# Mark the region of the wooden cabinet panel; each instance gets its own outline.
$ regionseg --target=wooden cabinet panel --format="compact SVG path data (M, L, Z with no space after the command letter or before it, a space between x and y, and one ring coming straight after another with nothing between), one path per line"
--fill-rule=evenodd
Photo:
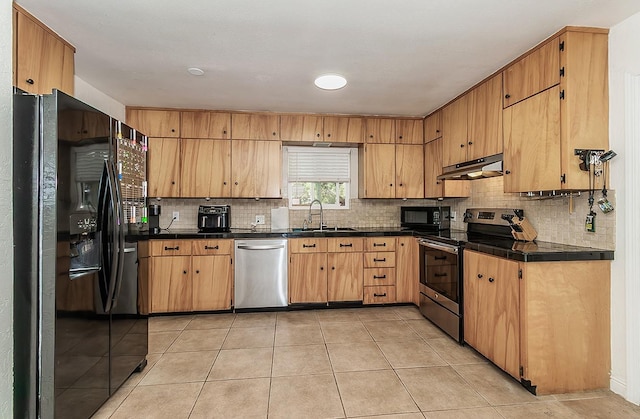
M148 158L147 162L148 180L148 192L150 197L180 197L180 141L176 138L150 138L148 142Z
M184 138L198 138L221 139L227 139L231 138L230 132L231 124L231 113L201 111L181 111L180 135Z
M442 142L442 138L426 143L424 147L424 168L425 172L424 176L425 188L425 198L437 198L444 197L443 181L436 178L442 174L442 155L443 151Z
M231 262L231 257L228 255L209 255L205 256L193 256L192 259L192 311L218 310L222 310L231 308L231 291L232 287Z
M305 115L280 115L280 139L283 141L294 141L317 142L323 141L323 122L321 116Z
M370 268L364 267L364 286L379 286L396 285L396 269L392 267L386 267Z
M323 238L298 238L296 239L289 239L288 244L290 253L326 253L327 249L327 239Z
M154 137L175 138L180 137L180 111L159 110L127 108L126 117L128 125L136 129L149 137Z
M395 150L396 189L395 198L424 198L424 177L423 145L396 145Z
M395 121L396 139L395 143L402 144L424 144L424 139L423 134L424 128L422 119L398 119Z
M353 237L340 237L336 238L327 238L327 252L362 252L364 247L364 242L363 238Z
M396 298L397 302L412 302L419 306L419 246L416 238L411 236L403 236L397 238L396 255Z
M40 79L40 66L41 56L44 49L45 35L45 31L36 23L22 13L18 12L17 17L17 44L16 53L17 57L16 78L13 83L19 88L28 92L35 93L46 93L42 90L45 88Z
M43 94L51 93L53 88L61 87L62 83L62 72L64 64L64 45L61 41L54 37L49 35L44 32L44 41L40 59L40 84L39 89Z
M64 49L61 83L59 89L68 94L74 97L75 91L75 50L71 47L65 44Z
M282 157L281 152L281 141L264 141L234 140L231 142L232 148L232 197L240 197L253 198L257 197L270 198L276 198L281 196L280 190Z
M388 143L392 144L395 143L395 120L386 118L368 118L366 121L366 137L365 139L366 143Z
M466 160L468 161L497 154L502 153L503 149L502 132L502 106L501 102L502 94L502 75L498 74L475 88L470 93L469 105L468 146Z
M257 140L280 140L279 129L279 116L272 114L234 114L232 116L232 139Z
M181 152L182 159L180 181L180 197L231 197L231 140L182 139Z
M392 252L396 250L396 241L395 237L366 237L364 240L364 251L369 252Z
M392 267L396 266L396 253L392 251L385 251L383 252L368 252L364 253L364 268Z
M530 54L506 68L503 73L504 93L504 106L505 108L534 95L559 83L560 79L559 46L559 38L555 38L534 51Z
M367 144L359 149L359 194L360 198L395 198L395 144Z
M166 256L189 255L191 254L191 243L187 240L151 240L150 243L150 256Z
M138 242L138 286L137 307L140 314L145 315L149 314L151 309L150 304L150 263L151 259L147 256L145 256L140 251L140 244L143 242Z
M363 304L385 304L392 303L396 302L395 286L368 286L364 288L364 299Z
M233 250L233 240L229 239L215 240L217 239L209 239L205 240L192 240L191 254L195 256L198 255L228 255L232 254Z
M468 133L467 129L468 121L468 110L469 94L466 94L443 108L442 112L443 117L442 128L443 133L442 137L443 141L443 166L446 167L458 163L467 161L466 157L467 151Z
M324 141L340 143L340 142L353 143L364 143L364 122L363 118L355 117L323 117Z
M327 297L328 301L363 301L363 261L361 253L331 253L327 255L328 276L327 283Z
M425 144L436 139L442 137L442 110L438 110L425 118L424 123L424 138Z
M290 303L327 303L327 253L310 253L308 254L290 254L289 277L289 289Z
M559 87L556 86L504 110L504 192L513 192L548 190L557 190L561 189L560 135L560 108Z
M151 310L153 313L166 312L174 312L191 311L192 303L191 260L191 256L164 256L151 258Z

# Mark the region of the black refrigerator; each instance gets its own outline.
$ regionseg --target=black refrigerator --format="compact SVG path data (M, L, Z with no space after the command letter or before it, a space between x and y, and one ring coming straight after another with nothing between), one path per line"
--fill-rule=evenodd
M148 317L139 311L136 242L128 239L133 231L144 230L146 185L146 137L107 115L55 89L51 95L31 95L16 90L14 97L14 139L13 143L14 183L14 417L19 418L89 418L124 382L134 371L145 368L148 345Z

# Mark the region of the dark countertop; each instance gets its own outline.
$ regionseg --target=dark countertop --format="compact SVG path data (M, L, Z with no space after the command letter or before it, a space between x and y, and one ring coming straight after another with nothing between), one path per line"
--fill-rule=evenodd
M540 241L528 242L520 242L506 239L507 241L501 240L497 240L493 243L488 241L482 242L476 242L472 241L464 243L464 248L508 259L524 262L578 261L585 260L614 260L614 251L609 250L553 243Z

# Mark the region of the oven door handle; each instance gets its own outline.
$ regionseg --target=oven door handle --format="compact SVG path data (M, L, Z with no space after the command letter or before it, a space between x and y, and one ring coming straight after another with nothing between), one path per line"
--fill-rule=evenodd
M418 241L421 246L429 247L449 253L457 255L458 253L458 247L450 246L443 244L424 239L419 239Z

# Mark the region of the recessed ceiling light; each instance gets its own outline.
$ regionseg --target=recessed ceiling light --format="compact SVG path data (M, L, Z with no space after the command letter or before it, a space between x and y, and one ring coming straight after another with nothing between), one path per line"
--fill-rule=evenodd
M197 76L201 76L204 75L204 71L202 69L194 67L192 67L187 70L191 75Z
M316 78L314 83L318 88L326 90L336 90L342 88L347 84L347 80L342 76L335 74L326 74L328 75L323 75Z

